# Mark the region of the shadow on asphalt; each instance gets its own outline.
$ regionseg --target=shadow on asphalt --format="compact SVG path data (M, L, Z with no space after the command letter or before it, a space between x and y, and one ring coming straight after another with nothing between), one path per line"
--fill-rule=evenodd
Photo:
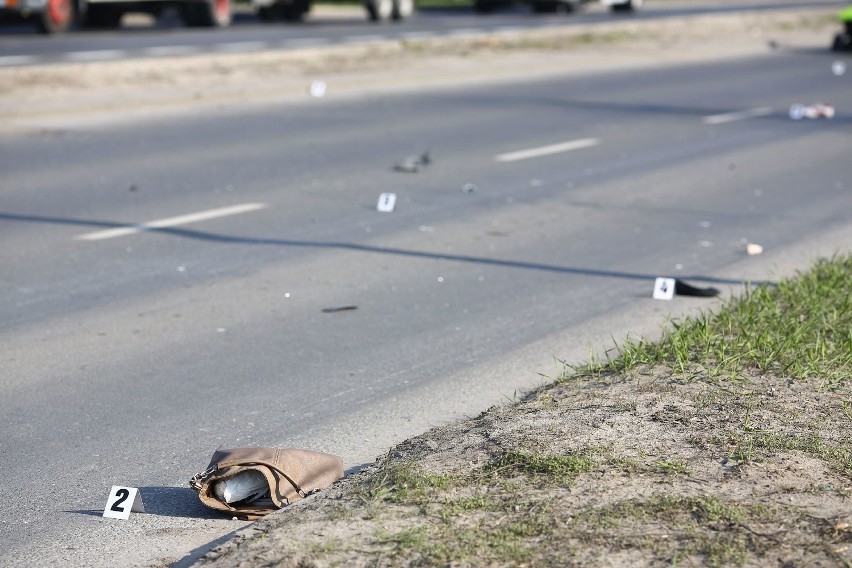
M526 261L451 254L337 241L318 241L264 238L239 237L178 228L151 228L139 226L141 231L203 241L230 244L312 249L346 250L350 251L435 260L518 269L522 269L565 274L653 282L661 274L640 273L566 266ZM109 228L119 228L128 227L127 223L118 223L105 221L72 219L56 217L21 215L0 213L0 221L13 221ZM735 286L739 286L745 283L741 280L721 278L698 274L678 275L680 279ZM749 281L753 285L776 285L774 281Z
M144 514L148 514L160 516L205 519L223 519L222 515L204 506L200 501L196 493L191 488L155 486L139 488L145 510ZM67 510L62 512L91 516L101 517L104 510L84 510Z

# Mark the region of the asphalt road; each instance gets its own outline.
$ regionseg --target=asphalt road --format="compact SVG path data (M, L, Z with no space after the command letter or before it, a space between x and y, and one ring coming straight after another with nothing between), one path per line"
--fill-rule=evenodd
M774 278L767 261L808 240L835 246L827 236L852 224L850 74L835 76L830 53L778 53L741 61L412 94L216 110L204 115L0 134L0 503L0 564L90 566L188 564L210 541L244 525L204 511L186 484L220 444L297 446L340 454L349 468L371 461L395 442L462 413L474 413L559 370L553 358L575 360L591 347L705 302L650 299L654 277L670 275L731 290L744 278ZM140 487L147 512L121 522L100 517L111 485ZM833 120L789 120L791 103L832 101L838 110ZM393 164L431 147L434 162L419 173L394 172ZM385 191L398 194L394 212L377 212L377 199ZM745 242L759 242L768 252L762 257L745 257ZM353 310L325 313L332 306L358 306Z
M620 21L672 18L709 14L767 10L776 10L782 7L823 8L836 6L839 12L844 3L834 0L749 0L733 3L698 0L672 0L664 2L651 2L635 13L615 14L595 3L588 4L581 10L571 14L532 14L528 6L514 5L485 15L474 12L472 8L446 9L425 9L404 22L384 24L368 22L365 11L356 6L340 8L319 7L301 24L262 24L247 6L240 6L232 26L224 29L186 29L173 14L157 21L134 18L125 19L124 28L114 31L83 31L48 37L34 33L34 26L24 23L0 25L0 67L67 62L83 62L148 57L178 56L187 54L249 52L273 49L290 50L313 46L337 45L388 40L420 40L424 38L479 34L561 26L591 25Z

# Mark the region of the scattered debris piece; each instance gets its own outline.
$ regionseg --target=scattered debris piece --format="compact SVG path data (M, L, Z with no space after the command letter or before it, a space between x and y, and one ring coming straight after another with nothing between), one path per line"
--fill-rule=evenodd
M396 199L396 193L381 193L377 205L377 210L380 212L391 212L394 210Z
M841 60L837 60L832 63L831 69L834 75L837 76L841 76L845 74L846 70L846 63Z
M702 240L700 241L699 242L699 246L706 248L709 248L713 246L713 241Z
M746 246L746 250L747 254L751 256L756 255L762 254L764 250L760 244L752 243L748 243Z
M831 104L821 103L814 103L816 104L809 105L795 104L791 106L789 113L790 118L794 120L800 120L804 118L811 119L815 119L824 118L828 119L833 118L835 112L834 108Z
M472 183L466 183L461 187L461 191L464 193L471 193L477 190L478 190L478 186Z
M713 297L718 296L720 292L717 288L711 287L702 288L691 285L680 279L675 279L675 294L677 295L699 297Z
M418 229L419 229L420 232L424 232L431 233L435 232L435 228L432 226L420 225Z
M394 166L394 170L396 171L408 173L416 173L432 163L431 150L428 150L420 155L410 156Z
M133 183L135 184L131 184L128 188L129 191L134 192L138 190L138 188L137 184Z
M358 307L355 305L335 305L337 306L332 306L321 309L323 313L333 313L345 311L349 311L356 310Z
M325 96L327 91L327 86L325 82L320 80L316 80L311 82L309 90L310 95L316 98L321 98Z

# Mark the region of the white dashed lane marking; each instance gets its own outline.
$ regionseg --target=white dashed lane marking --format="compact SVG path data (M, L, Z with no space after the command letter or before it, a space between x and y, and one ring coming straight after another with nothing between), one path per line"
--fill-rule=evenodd
M239 205L209 210L163 219L151 221L137 225L131 225L78 235L74 239L91 241L102 240L130 235L155 229L172 227L189 224L211 219L244 213L266 208L267 204L259 203L247 203Z
M596 146L600 144L600 140L596 138L587 138L540 147L496 155L494 159L499 162L511 162L543 156L557 154L580 149Z
M773 109L766 107L759 107L756 108L733 112L706 116L702 119L704 123L709 125L722 124L747 119L765 116L769 115L773 113Z
M65 57L67 60L79 62L95 61L114 60L121 59L127 57L128 53L123 50L95 50L91 51L68 52Z

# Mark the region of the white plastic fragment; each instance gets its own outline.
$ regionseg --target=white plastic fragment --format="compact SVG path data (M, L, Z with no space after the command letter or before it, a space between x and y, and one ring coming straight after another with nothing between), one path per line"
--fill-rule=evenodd
M471 193L477 190L478 186L472 183L466 183L461 187L461 191L465 193Z
M764 250L762 246L758 244L754 243L748 243L746 246L746 251L748 255L752 256L761 254Z
M311 82L309 90L310 95L316 98L321 98L325 96L327 91L327 86L325 82L320 80L316 80Z
M841 60L837 60L832 63L831 69L834 75L837 76L841 76L845 74L846 70L846 63Z
M219 499L223 500L227 503L232 503L249 499L256 499L263 496L269 489L269 485L263 474L255 470L247 470L241 472L226 480L217 482L214 487L214 491Z

